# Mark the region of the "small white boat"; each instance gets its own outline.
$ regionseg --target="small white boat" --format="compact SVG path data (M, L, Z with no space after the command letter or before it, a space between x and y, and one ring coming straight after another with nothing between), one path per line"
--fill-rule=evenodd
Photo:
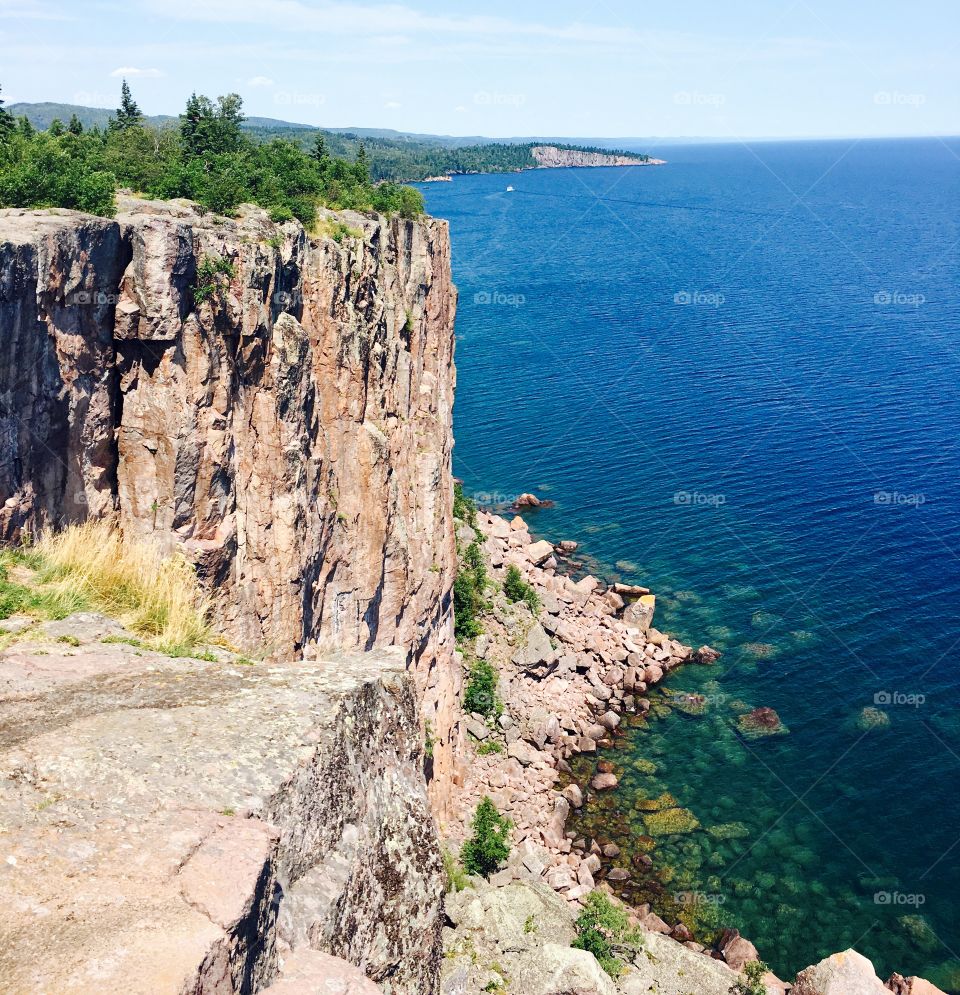
M506 192L514 192L514 188L513 186L509 186L506 188Z

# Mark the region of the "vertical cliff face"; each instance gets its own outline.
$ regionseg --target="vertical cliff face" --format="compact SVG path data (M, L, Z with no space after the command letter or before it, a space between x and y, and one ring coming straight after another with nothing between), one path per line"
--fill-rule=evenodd
M235 642L281 655L395 644L408 649L423 711L436 739L433 761L438 784L450 775L457 668L453 665L450 593L455 565L451 515L454 291L446 223L348 215L321 223L332 235L311 239L295 221L279 226L251 207L235 222L200 216L187 204L156 203L124 199L116 222L67 212L0 211L0 529L4 539L93 516L117 513L126 531L184 549L213 595L219 624Z

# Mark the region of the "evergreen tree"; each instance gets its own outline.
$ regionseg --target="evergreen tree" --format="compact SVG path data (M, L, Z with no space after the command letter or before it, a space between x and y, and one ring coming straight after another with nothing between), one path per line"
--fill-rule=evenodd
M0 96L0 138L4 138L13 132L15 125L15 120L8 110L4 108L4 100ZM0 87L0 92L2 92L2 87Z
M122 82L121 97L121 104L116 112L116 116L111 119L110 126L111 130L124 130L141 125L144 116L134 98L125 78Z
M31 138L35 133L35 129L26 115L20 115L16 121L16 127L18 134L25 138Z
M83 124L75 113L71 117L67 129L72 135L79 135L83 133Z
M192 157L238 152L245 145L241 127L244 120L242 109L242 99L237 93L219 97L216 106L208 97L194 93L188 100L184 113L180 115L182 144L186 153Z
M361 139L358 144L355 165L355 175L359 183L368 183L370 179L370 167L368 154L364 143Z
M59 118L55 118L51 123L48 130L51 135L55 137L59 137L63 135L65 130L63 123Z
M316 135L314 142L313 148L310 154L313 159L322 165L326 165L330 159L330 155L324 135L321 133Z

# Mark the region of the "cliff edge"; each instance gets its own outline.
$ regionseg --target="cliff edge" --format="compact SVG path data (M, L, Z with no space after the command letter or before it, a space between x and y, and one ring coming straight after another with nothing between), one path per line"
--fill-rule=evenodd
M453 763L459 671L453 661L451 598L456 559L450 518L455 290L451 282L448 228L442 221L324 212L313 237L296 222L273 224L263 210L245 206L236 221L201 214L188 202L153 202L122 196L116 221L65 211L0 211L0 533L7 540L92 517L116 515L125 533L184 550L214 598L216 624L236 644L287 659L313 644L336 650L402 646L407 653L425 723L433 730L433 800L442 812Z

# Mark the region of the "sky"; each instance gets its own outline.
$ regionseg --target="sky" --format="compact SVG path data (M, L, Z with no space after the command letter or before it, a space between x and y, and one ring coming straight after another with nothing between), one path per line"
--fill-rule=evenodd
M127 77L142 108L149 113L178 113L190 93L241 93L247 114L333 127L377 127L450 135L758 138L953 135L960 133L960 4L955 0L673 0L489 1L483 4L418 0L387 4L326 0L126 0L122 3L73 0L0 0L0 81L6 101L50 101L116 107L122 77Z

